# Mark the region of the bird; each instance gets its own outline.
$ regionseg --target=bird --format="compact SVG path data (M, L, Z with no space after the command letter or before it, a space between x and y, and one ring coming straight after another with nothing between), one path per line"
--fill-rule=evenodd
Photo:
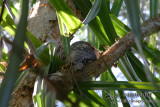
M88 64L98 59L100 55L100 51L98 50L93 46L89 43L84 41L80 41L73 43L70 47L70 54L69 54L67 59L69 63L70 64L71 64L73 71L76 72L82 70L83 70L84 65L87 64Z

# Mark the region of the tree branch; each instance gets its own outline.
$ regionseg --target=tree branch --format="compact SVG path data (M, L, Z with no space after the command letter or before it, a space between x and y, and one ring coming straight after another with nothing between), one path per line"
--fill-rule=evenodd
M132 31L126 35L115 43L107 50L101 55L99 59L94 62L91 63L91 64L84 66L83 72L82 71L78 72L75 73L75 78L76 76L77 81L80 81L88 79L98 75L101 74L107 70L107 67L110 67L121 57L135 44L133 32L132 34ZM141 39L145 39L143 38L151 35L160 31L160 15L157 16L157 17L150 20L144 22L141 26ZM87 78L84 78L84 74L83 73L85 73L85 77Z
M107 66L108 68L110 67L130 49L135 43L134 39L134 35L133 35L132 31L131 31L122 38L115 43L107 50L101 55L99 59L87 65L85 65L83 71L79 71L75 72L74 77L75 75L76 81L79 81L90 80L91 78L101 74L107 70ZM55 73L57 74L50 75L49 74L48 79L54 82L57 81L59 85L60 83L62 87L65 87L65 89L72 89L72 88L75 83L75 81L71 72L71 68L65 67L65 69L60 70L60 72ZM144 22L141 26L141 30L140 28L141 34L141 39L145 39L143 38L151 35L160 31L160 15L157 17Z
M111 46L110 48L101 55L99 59L87 65L85 65L83 71L78 71L74 74L77 81L89 80L91 78L100 74L101 74L107 70L107 67L110 67L121 57L135 44L134 40L134 36L133 33L130 32L122 38ZM28 105L32 105L33 103L30 99L32 95L32 91L34 86L34 82L37 75L32 73L34 75L28 75L24 81L20 84L19 89L14 93L12 94L15 94L11 103L11 105L15 105L23 103L21 99L19 98L23 98L23 100L26 100L28 98L29 98L28 102L24 105L30 104ZM75 81L71 72L71 69L69 68L65 68L67 69L63 69L56 73L52 75L48 75L47 80L48 81L51 83L48 83L54 87L56 87L56 85L61 85L59 86L64 88L62 89L72 89L74 82ZM145 37L158 32L159 30L160 32L160 15L155 18L144 22L141 27L141 35L142 39ZM24 87L25 89L26 85L30 90L26 91L25 90L25 94L22 94L24 89L20 87ZM29 93L30 96L29 97L26 93ZM35 22L36 18L35 19L35 20L29 23ZM35 23L35 26L37 27L37 23ZM48 88L48 89L52 90L52 88ZM32 25L31 28L33 28L34 27ZM36 31L35 34L38 32L35 30ZM40 8L45 8L43 7L42 7ZM18 103L15 102L18 101ZM85 73L85 78L84 76ZM44 13L43 11L42 13ZM35 29L31 29L33 30ZM40 34L42 34L41 32ZM25 95L25 99L24 97ZM28 85L29 84L31 85ZM31 103L28 103L29 102Z

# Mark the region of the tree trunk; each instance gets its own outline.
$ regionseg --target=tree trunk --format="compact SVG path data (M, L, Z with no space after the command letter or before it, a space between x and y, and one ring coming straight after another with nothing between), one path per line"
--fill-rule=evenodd
M64 49L62 41L58 24L58 20L57 17L56 12L49 2L48 0L38 0L34 5L30 12L28 19L28 29L33 35L44 43L44 42L51 41L53 42L56 48L56 56L64 60L65 58ZM32 95L34 87L35 80L37 76L38 75L32 72L31 70L28 74L21 83L20 83L18 88L13 92L12 99L10 103L10 106L15 107L32 107L33 105ZM75 14L78 13L76 10L72 0L66 0L66 2Z
M31 11L29 17L28 24L28 28L31 33L43 42L49 41L53 41L56 47L56 54L59 58L63 59L65 58L64 53L64 48L63 46L58 24L56 13L52 6L50 4L47 0L39 0ZM101 55L99 59L92 63L84 66L83 72L76 72L75 75L76 81L81 81L87 79L83 77L84 73L86 73L86 77L90 78L100 74L107 70L106 66L111 67L113 64L115 62L121 57L123 56L125 52L129 50L134 44L134 37L132 33L128 33L127 35L122 38L114 44L106 51ZM19 86L13 93L13 97L10 104L12 106L19 107L23 106L24 107L32 107L33 105L32 95L34 86L34 83L37 76L38 75L33 73L29 73ZM145 22L141 27L141 35L143 39L146 36L148 36L157 32L160 31L160 16L157 17L151 20ZM62 70L63 77L59 79L65 81L61 81L61 84L66 86L68 87L73 85L74 83L74 79L72 75L70 74L70 70L68 69L64 69L66 70ZM67 3L77 16L81 16L80 13L75 7L72 0L66 0ZM52 79L57 77L55 76L57 75L51 75L49 76L48 76L47 80L51 80L51 82L55 83L55 80Z

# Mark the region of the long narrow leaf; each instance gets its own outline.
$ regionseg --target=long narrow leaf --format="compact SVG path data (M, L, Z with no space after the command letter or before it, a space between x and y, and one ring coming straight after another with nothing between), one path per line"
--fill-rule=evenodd
M43 47L44 49L44 43L43 46L41 46L42 44L43 43L32 34L28 31L26 31L27 36L30 38L36 49L37 48L41 48L40 47L42 48ZM45 48L44 52L43 50L42 53L42 54L37 53L40 54L36 56L40 56L39 57L43 63L47 65L49 62L49 52L48 48ZM40 52L40 53L41 53L42 52Z
M106 98L106 93L110 94L110 96L115 96L115 90L109 90L105 89L107 90L101 90L103 91L102 94L103 99L108 103L108 106L113 106L114 103L111 101L116 99L108 99L110 98L106 99L105 96ZM112 77L110 76L110 72L106 72L104 73L103 73L100 79L102 81L110 80L111 81L112 80L113 81ZM105 93L104 94L104 92L105 92Z
M158 14L158 9L159 3L158 2L160 1L156 0L150 0L150 18L153 18L157 16ZM156 47L156 36L158 35L154 34L151 36L150 37L150 44L155 47ZM151 68L151 71L154 72L154 63L151 62L151 66L150 64Z
M135 82L123 81L119 81L115 82L109 81L101 82L103 81L92 81L88 82L80 82L79 85L81 90L99 90L103 89L114 90L135 90L146 91L157 92L157 91L153 85L151 84L153 83L147 82ZM157 83L158 86L160 86L160 83Z
M120 90L118 90L119 95L121 99L121 101L127 100L126 101L127 102L122 102L123 106L126 107L130 107L129 101L128 103L126 96L124 96L124 92ZM115 82L117 82L117 80L113 73L112 73L111 69L108 69L109 73Z
M127 11L129 18L130 21L129 21L134 34L137 45L138 46L141 46L141 42L140 31L140 20L139 11L138 0L125 0L126 5L127 9ZM139 48L141 47L137 47Z
M39 40L32 34L28 31L26 31L27 37L28 35L35 47L36 48L37 48L42 45L42 42ZM1 25L4 29L12 35L15 35L15 28L6 22L2 20ZM47 65L49 62L49 57L48 50L47 49L43 52L44 53L39 56L42 61ZM9 20L13 20L9 18L10 17L5 17L10 19L6 19Z
M112 14L110 14L110 16L112 20L112 22L117 34L119 37L122 37L126 34L128 34L126 33L130 31L130 28L127 26L114 15Z
M75 33L75 31L76 31L80 28L84 26L81 22L75 15L69 7L65 2L64 0L49 0L52 5L60 16L68 29L69 30L71 34Z
M68 56L70 52L70 43L69 32L67 32L67 29L66 31L65 26L63 22L62 21L62 20L59 15L57 15L59 26L60 31L63 43L64 47L64 49L66 56Z
M98 39L99 39L100 43L104 45L108 45L110 46L111 44L106 32L104 27L101 22L100 18L97 16L89 23L89 25L90 27L95 34ZM89 11L92 6L91 2L88 0L83 1L85 0L74 0L74 1L76 5L82 12L83 17L86 17ZM101 10L103 10L102 8ZM103 18L103 15L102 16Z
M96 17L101 7L101 4L102 0L96 0L93 5L85 19L84 18L83 24L87 24Z
M137 57L135 57L133 53L127 52L127 55L131 63L134 68L134 70L139 78L142 80L140 81L147 82L148 82L146 75L143 68L143 64L139 61ZM153 78L157 81L155 82L160 82L153 74L151 75L155 77Z
M22 5L22 12L21 16L16 32L15 38L13 43L13 47L10 58L9 64L6 72L5 77L0 88L0 106L3 107L8 107L9 100L11 96L11 94L13 90L14 84L16 80L18 75L16 74L18 74L19 64L20 64L22 60L22 55L24 46L24 42L25 38L24 40L26 34L25 33L27 24L28 8L28 1L24 0L23 0Z
M123 2L123 0L114 0L114 1L113 5L111 9L111 13L112 13L116 16L118 16L119 13Z
M86 99L85 98L80 96L75 93L69 93L68 95L68 99L69 98L71 102L74 102L71 104L70 102L66 101L63 102L64 104L70 107L74 106L73 107L75 106L82 107L99 107L101 106L93 101L90 101ZM73 104L77 104L75 105L71 105Z
M144 40L142 46L143 47L143 51L144 55L148 60L153 61L153 62L156 66L160 67L159 61L160 63L159 59L158 54L159 56L159 50L154 47L146 42ZM130 29L118 19L113 15L111 13L110 15L112 19L112 21L117 33L120 37L122 37L130 31ZM138 49L136 47L133 48ZM155 42L155 37L154 40Z
M158 67L160 68L160 56L159 58L160 55L160 51L152 46L152 45L149 44L145 41L144 40L142 46L143 48L145 57Z
M89 98L96 103L102 106L106 107L110 107L108 103L99 96L96 92L92 90L87 90L89 91L83 91L84 94L87 95L88 99Z
M53 42L49 41L43 44L38 48L36 49L36 53L38 57L39 57L42 52L47 48L48 48L49 43L50 44L53 44Z
M110 11L109 4L107 6L107 2L109 1L105 0L102 0L101 10L100 11L98 15L103 26L106 33L107 33L107 37L108 37L111 44L113 44L114 43L116 38L118 37L112 23L111 19L109 15Z
M150 0L150 17L153 18L157 16L158 12L159 0Z

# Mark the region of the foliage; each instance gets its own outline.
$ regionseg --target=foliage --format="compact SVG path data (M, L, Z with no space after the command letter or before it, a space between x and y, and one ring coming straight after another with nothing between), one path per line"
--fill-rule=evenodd
M116 70L120 71L120 72L127 81L120 81L113 68L107 68L108 70L99 76L100 82L96 79L92 81L82 82L78 83L79 89L75 86L73 90L67 94L67 100L62 100L62 103L67 106L74 106L75 103L78 106L103 106L107 107L114 106L118 107L121 103L124 107L128 107L134 105L136 99L131 103L130 97L131 99L136 96L128 96L134 91L140 98L143 103L139 103L139 106L157 107L160 106L160 90L159 92L160 85L159 81L160 73L160 57L159 59L160 52L156 43L158 39L158 34L155 34L142 41L141 38L140 26L144 21L146 14L140 5L143 4L144 0L140 1L136 0L92 0L73 0L77 9L81 11L84 21L81 22L64 0L49 0L52 5L55 9L57 13L58 22L65 49L66 57L70 51L70 45L69 35L77 32L85 26L87 31L88 33L86 41L90 42L93 46L102 51L105 51L107 46L110 46L116 42L117 38L123 38L128 32L133 31L136 39L135 40L136 46L133 46L132 51L126 53L119 59ZM22 0L22 2L11 2L5 7L4 3L9 1L4 0L4 2L0 1L1 11L0 22L1 30L0 53L0 77L4 78L0 86L0 106L7 107L13 91L18 85L25 73L21 73L18 71L20 63L22 62L22 51L24 47L28 54L30 49L34 57L41 61L45 65L41 70L45 71L45 75L48 75L49 68L56 72L64 63L62 60L53 54L53 50L55 46L52 42L43 43L27 30L26 29L27 24L28 4L26 0ZM45 78L38 76L35 83L33 97L34 106L45 107L51 107L55 105L57 92L54 90L48 93ZM158 0L150 0L149 4L150 8L150 18L157 16L159 8L158 7ZM19 11L14 6L15 3L20 3L22 12L19 23L16 26L14 17L19 17ZM128 18L127 22L131 24L126 25L123 21L119 20L121 17L126 18L122 13L127 11ZM12 45L11 56L6 50L3 45ZM32 0L31 7L32 7L36 0ZM36 63L32 63L32 67L34 67ZM14 38L13 44L10 40ZM29 42L26 38L30 38L30 42ZM99 90L97 93L93 90ZM27 59L26 55L23 59ZM125 93L127 89L129 93ZM53 69L49 67L54 66ZM148 4L144 4L145 7ZM28 45L22 45L26 43Z

